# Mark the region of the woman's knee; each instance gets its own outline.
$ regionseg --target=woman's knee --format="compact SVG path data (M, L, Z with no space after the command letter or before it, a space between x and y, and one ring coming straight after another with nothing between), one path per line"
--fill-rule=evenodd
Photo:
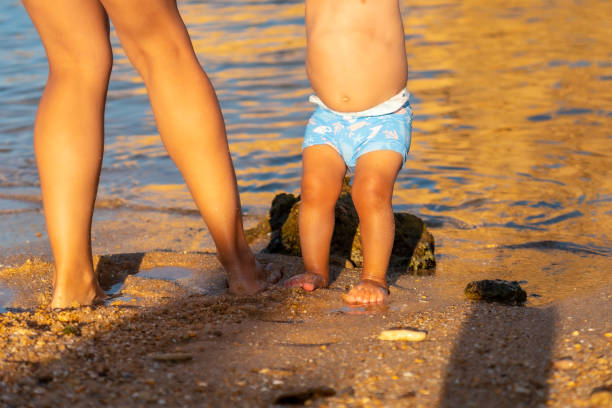
M128 58L136 70L147 80L155 70L166 69L171 63L174 67L181 68L187 68L193 61L197 61L190 47L190 43L186 43L175 39L152 36L145 38L137 36L133 37L124 37L122 44Z
M88 84L95 85L101 84L105 85L108 81L112 69L113 59L110 43L101 43L97 45L92 45L86 49L68 48L57 50L53 53L48 55L50 77L59 80L77 81L85 86Z
M166 66L170 63L182 67L189 64L191 60L197 62L187 31L174 2L166 0L146 0L128 2L121 0L101 0L109 14L120 39L123 47L130 61L141 74L146 77L150 71L155 69L159 66Z
M79 1L75 2L61 1L56 2L32 0L22 1L39 33L47 55L51 79L57 79L73 81L106 81L110 75L112 64L112 52L109 37L110 26L107 16L101 5L96 1Z

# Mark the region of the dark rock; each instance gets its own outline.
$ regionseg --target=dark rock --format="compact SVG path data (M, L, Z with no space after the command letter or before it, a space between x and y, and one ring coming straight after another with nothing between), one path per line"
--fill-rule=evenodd
M53 381L53 375L50 373L42 373L44 374L39 374L37 377L37 381L39 385L46 385L52 381Z
M269 224L271 230L276 230L281 228L287 219L290 211L293 206L299 199L292 194L283 193L276 195L272 202L272 204L269 213Z
M65 335L68 335L81 336L81 328L77 325L70 324L66 324L62 330L61 333Z
M499 279L493 280L472 281L465 288L464 292L467 298L473 300L481 300L497 302L508 304L513 304L517 305L522 304L526 301L527 295L520 285L517 281L507 281Z
M248 244L251 244L260 238L271 232L269 220L267 219L258 223L255 227L245 230L245 234L246 238Z
M419 275L432 274L435 267L434 239L421 219L408 213L395 213L395 239L390 261L390 270L397 272L407 272ZM272 203L269 220L264 220L257 226L247 231L247 236L261 236L265 233L270 232L270 242L263 252L301 256L298 220L300 204L299 198L291 194L282 193L276 196ZM347 259L352 266L361 267L363 263L358 216L350 194L350 187L346 178L340 196L335 207L335 226L330 247L330 259Z
M361 256L361 248L359 239L355 239L358 231L358 216L351 198L350 194L342 194L336 203L335 212L335 225L330 248L330 254L343 257L345 259L352 259L353 247L354 241L357 241L358 247L355 251L357 256ZM286 220L281 230L280 238L283 246L282 253L297 256L301 256L301 251L299 237L298 215L301 202L297 202L291 209Z
M427 274L427 271L432 271L436 266L434 251L434 239L431 233L427 229L424 223L420 218L408 213L394 213L395 227L395 237L389 266L393 269L407 269L408 272L415 274ZM363 264L363 256L361 248L360 233L358 229L353 244L350 260L357 266L361 267Z
M324 398L334 396L337 392L333 389L328 387L322 386L324 387L315 387L304 390L288 393L282 395L278 397L275 401L275 405L305 405L311 400L318 398Z

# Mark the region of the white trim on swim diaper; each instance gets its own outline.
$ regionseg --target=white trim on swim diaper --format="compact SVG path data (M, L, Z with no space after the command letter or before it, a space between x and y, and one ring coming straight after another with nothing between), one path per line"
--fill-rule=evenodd
M409 99L410 95L406 89L402 89L399 93L385 101L371 108L357 112L343 112L335 111L326 106L320 98L314 94L309 96L309 102L319 105L321 107L341 116L355 117L378 116L389 114L394 112L401 108Z

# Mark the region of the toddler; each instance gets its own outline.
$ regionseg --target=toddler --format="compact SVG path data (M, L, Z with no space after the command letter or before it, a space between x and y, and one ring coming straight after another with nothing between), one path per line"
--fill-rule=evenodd
M303 169L299 223L301 246L306 272L287 281L286 286L302 288L311 291L328 285L329 248L334 226L334 210L347 168L353 172L352 197L359 216L364 263L361 281L344 296L348 304L371 304L382 303L388 295L386 273L394 239L394 221L391 201L395 179L405 161L410 146L412 113L408 102L409 96L406 90L407 68L404 34L398 0L306 0L307 72L315 93L310 100L318 106L308 123L303 144Z

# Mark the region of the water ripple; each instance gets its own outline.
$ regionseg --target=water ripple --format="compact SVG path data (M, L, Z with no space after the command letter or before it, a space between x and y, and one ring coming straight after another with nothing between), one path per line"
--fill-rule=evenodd
M608 248L593 246L580 245L569 242L553 241L548 240L544 241L538 241L519 244L501 246L501 248L510 249L524 249L549 250L564 251L577 254L605 256L612 256L612 250Z

